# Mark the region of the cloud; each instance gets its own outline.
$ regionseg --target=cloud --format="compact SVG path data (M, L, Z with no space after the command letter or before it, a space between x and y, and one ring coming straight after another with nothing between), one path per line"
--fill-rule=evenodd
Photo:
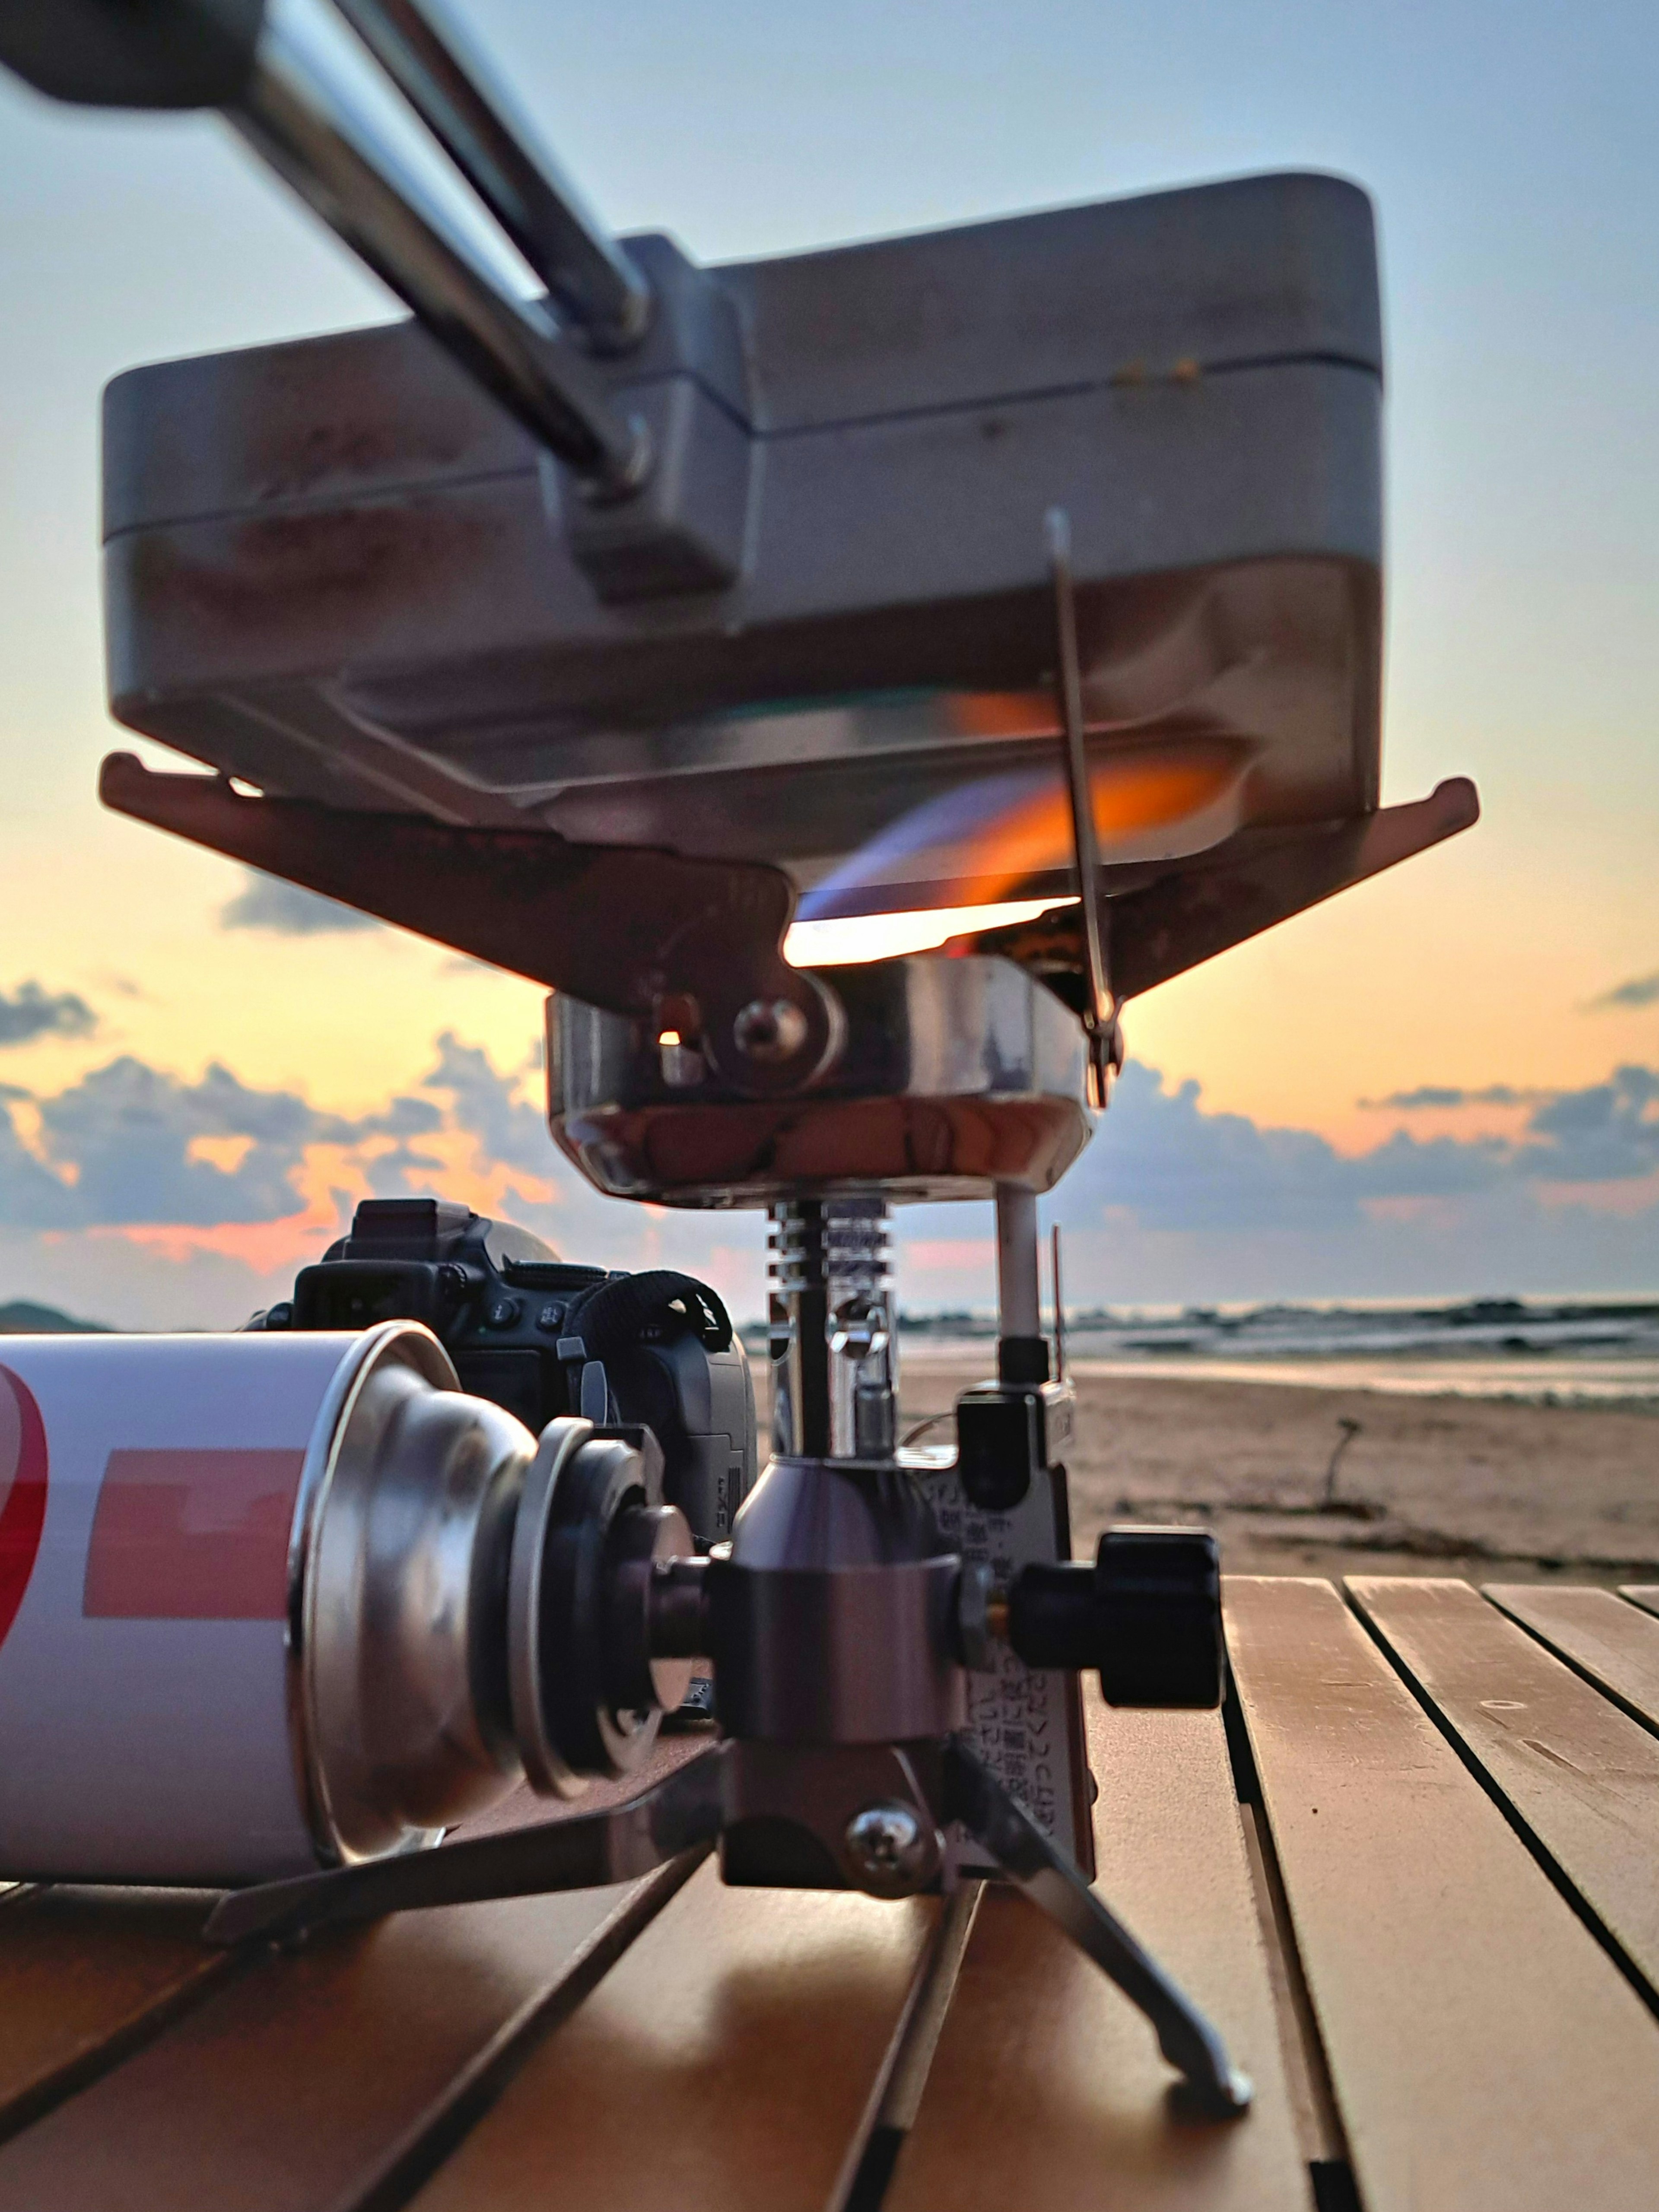
M476 1136L489 1159L544 1177L551 1170L556 1155L540 1099L532 1103L523 1093L523 1070L504 1078L497 1073L484 1051L460 1042L452 1031L444 1031L436 1041L437 1062L421 1088L446 1099L453 1120Z
M1167 1085L1156 1071L1130 1064L1090 1148L1046 1204L1066 1233L1068 1296L1125 1304L1291 1297L1414 1296L1649 1290L1659 1287L1659 1070L1625 1066L1600 1085L1539 1097L1514 1134L1420 1141L1403 1131L1358 1156L1340 1153L1316 1132L1264 1127L1243 1115L1206 1113L1197 1085ZM951 1235L945 1208L924 1208L900 1219L904 1241ZM959 1279L934 1293L951 1304L963 1303ZM918 1307L931 1293L925 1279L905 1294Z
M1120 1079L1101 1136L1065 1184L1062 1218L1096 1199L1146 1229L1216 1233L1261 1230L1328 1231L1359 1221L1367 1202L1412 1197L1451 1197L1488 1188L1509 1170L1505 1147L1496 1139L1419 1140L1401 1132L1358 1158L1346 1156L1313 1131L1263 1127L1245 1115L1203 1112L1200 1085L1188 1080L1170 1091L1158 1072L1132 1062Z
M562 1159L547 1133L534 1056L501 1068L481 1048L445 1030L420 1081L362 1115L332 1114L293 1090L251 1086L218 1062L192 1081L125 1054L51 1095L0 1085L0 1295L39 1297L130 1325L233 1327L254 1306L283 1294L297 1267L319 1255L363 1195L447 1194L540 1233L568 1257L629 1267L672 1264L712 1280L741 1315L764 1310L764 1218L645 1207L594 1193ZM1094 1141L1047 1204L1066 1231L1068 1295L1111 1302L1652 1288L1659 1268L1659 1069L1624 1065L1601 1083L1532 1098L1510 1134L1420 1140L1404 1130L1358 1155L1341 1153L1319 1133L1205 1110L1200 1088L1132 1063ZM975 1205L901 1208L896 1224L902 1297L911 1309L991 1303L989 1207Z
M85 1218L78 1193L35 1157L21 1140L9 1102L21 1095L8 1085L5 1110L0 1114L0 1224L22 1229L51 1231L81 1225Z
M487 1213L514 1198L519 1211L548 1217L561 1203L552 1182L558 1159L538 1098L528 1094L534 1055L503 1073L481 1049L444 1030L425 1079L364 1115L327 1113L296 1091L251 1086L217 1060L194 1083L125 1053L51 1095L0 1083L0 1228L210 1232L274 1224L306 1224L312 1239L362 1195L452 1192Z
M384 926L374 918L279 878L248 869L245 886L219 910L220 927L228 930L254 930L290 937L379 930Z
M434 1099L396 1096L377 1112L355 1119L319 1111L296 1091L252 1089L217 1062L193 1084L124 1054L54 1095L36 1097L11 1085L0 1097L0 1224L18 1227L124 1227L159 1224L190 1227L258 1224L286 1218L304 1208L300 1173L316 1147L360 1149L373 1143L396 1146L441 1127L443 1110ZM30 1143L21 1133L15 1105L33 1106L35 1128Z
M1565 1182L1601 1182L1638 1179L1659 1170L1659 1071L1630 1064L1619 1067L1606 1083L1559 1095L1533 1113L1513 1162L1515 1172L1526 1178Z
M1553 1097L1554 1092L1534 1089L1520 1089L1498 1083L1477 1089L1438 1085L1423 1085L1407 1091L1394 1092L1378 1099L1366 1098L1358 1102L1362 1109L1417 1111L1478 1106L1515 1107L1531 1104Z
M27 981L10 997L0 990L0 1048L21 1044L44 1036L77 1037L91 1034L97 1026L97 1017L82 997L73 993L47 994L38 981Z
M1586 1012L1640 1010L1659 1003L1659 969L1645 975L1628 980L1589 1001Z
M1477 1090L1430 1085L1359 1103L1363 1107L1410 1111L1480 1105L1531 1109L1518 1136L1506 1140L1486 1139L1482 1149L1501 1172L1526 1182L1601 1182L1635 1179L1659 1170L1659 1072L1629 1064L1617 1068L1606 1082L1571 1091L1522 1090L1497 1084ZM1405 1164L1408 1181L1414 1171L1410 1163L1426 1160L1432 1150L1401 1135L1364 1158L1382 1169L1393 1162Z
M324 1141L350 1141L355 1126L317 1111L295 1092L252 1090L216 1062L194 1085L125 1054L56 1096L38 1101L41 1162L61 1182L72 1218L95 1224L251 1223L269 1220L295 1210L298 1201L292 1177L308 1146ZM215 1164L213 1145L246 1139L234 1166Z
M1534 1102L1518 1136L1421 1140L1402 1131L1359 1155L1344 1155L1315 1132L1262 1127L1244 1115L1203 1112L1199 1085L1189 1081L1170 1091L1157 1072L1132 1063L1120 1080L1103 1136L1062 1189L1081 1193L1109 1174L1112 1203L1144 1227L1155 1230L1340 1229L1352 1226L1376 1205L1409 1200L1453 1200L1503 1189L1518 1194L1533 1187L1635 1182L1659 1171L1659 1070L1622 1066L1604 1083L1559 1093L1455 1093L1437 1090L1398 1095L1431 1103Z

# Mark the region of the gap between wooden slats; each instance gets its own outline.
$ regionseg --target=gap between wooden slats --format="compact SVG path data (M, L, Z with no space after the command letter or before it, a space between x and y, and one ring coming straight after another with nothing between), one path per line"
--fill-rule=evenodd
M960 1972L988 1883L977 1875L961 1883L941 1899L940 1911L925 1954L917 1968L881 2069L867 2099L865 2112L844 2154L841 2172L825 2206L825 2212L878 2212L928 2081L939 2039L954 1998Z
M202 1946L201 1929L214 1899L198 1893L18 1886L0 1899L0 2143L132 2051L237 1967L239 1962Z
M0 2145L131 2057L220 1987L264 1958L262 1952L232 1954L203 1944L201 1929L217 1897L197 1891L0 1882ZM477 1834L593 1808L641 1785L639 1779L598 1785L569 1808L556 1807L523 1790L459 1833ZM653 1753L649 1777L665 1772L702 1748L702 1738L693 1737L661 1742Z
M1100 1891L1210 2012L1257 2086L1250 2116L1226 2123L1182 2118L1169 2094L1176 2078L1158 2055L1152 2029L1098 1972L1018 1894L994 1887L985 1898L915 2124L902 2151L882 2212L1005 2212L1011 2204L1061 2212L1073 2208L1254 2208L1279 2212L1310 2203L1309 2175L1287 2093L1273 1996L1219 1714L1109 1712L1094 1694L1087 1697L1091 1760L1100 1787L1095 1820Z
M1328 1582L1228 1577L1225 1604L1234 1674L1304 1969L1365 2212L1553 2212L1580 2204L1603 2212L1650 2212L1659 2160L1659 2025L1556 1890L1335 1589Z
M1659 1984L1659 1741L1461 1581L1440 1578L1349 1577L1347 1589L1412 1679L1651 1990Z
M423 2212L823 2212L870 2101L939 1907L932 1899L887 1904L846 1893L723 1888L710 1863L559 2033L537 2051L496 2105L412 2202Z
M1659 1584L1620 1585L1620 1595L1648 1612L1659 1616Z
M628 1888L503 1901L400 1915L366 1929L329 1933L289 1956L266 1952L146 2047L0 2149L0 2212L129 2212L132 2205L210 2205L237 2212L312 2212L356 2203L422 2132L440 2126L470 2071L507 2031L523 2033L609 1933L624 1942L635 1930L641 1885Z
M1301 2154L1311 2169L1322 2171L1347 2164L1347 2153L1310 2004L1296 1953L1288 1909L1258 1802L1243 1802L1239 1808L1273 1989L1287 2087Z
M1486 1584L1483 1594L1649 1725L1659 1729L1659 1620L1627 1604L1608 1591L1596 1588L1529 1584Z

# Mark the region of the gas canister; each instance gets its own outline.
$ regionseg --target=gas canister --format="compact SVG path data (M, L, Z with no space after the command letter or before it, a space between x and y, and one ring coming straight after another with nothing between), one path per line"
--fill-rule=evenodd
M8 1339L0 1362L0 1876L224 1884L279 1877L421 1844L513 1789L523 1768L480 1676L498 1664L487 1626L502 1611L511 1526L537 1439L500 1407L461 1394L447 1352L422 1326L396 1321L362 1334Z

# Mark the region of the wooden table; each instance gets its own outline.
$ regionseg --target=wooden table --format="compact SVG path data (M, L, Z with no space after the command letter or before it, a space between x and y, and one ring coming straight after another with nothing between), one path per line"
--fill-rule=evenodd
M1233 1577L1226 1594L1236 1694L1228 1715L1090 1713L1102 1889L1219 2021L1258 2085L1252 2115L1230 2124L1186 2117L1143 2021L1019 1897L993 1887L942 1912L937 1902L723 1889L708 1862L625 1889L413 1914L282 1954L222 1955L200 1946L204 1898L30 1887L0 1896L0 2212L225 2207L228 2212L530 2211L791 2212L1052 2208L1341 2208L1401 2212L1654 2212L1659 2191L1659 1593L1361 1577L1347 1583Z

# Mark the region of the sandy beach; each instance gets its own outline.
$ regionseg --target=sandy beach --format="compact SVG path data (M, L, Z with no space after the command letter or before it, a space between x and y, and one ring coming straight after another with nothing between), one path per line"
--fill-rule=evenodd
M1220 1380L1148 1378L1087 1370L1077 1374L1080 1432L1069 1460L1075 1551L1084 1556L1109 1522L1128 1518L1193 1521L1217 1530L1231 1571L1340 1576L1346 1573L1453 1574L1477 1580L1564 1578L1605 1583L1659 1579L1659 1408L1539 1405L1493 1399ZM907 1425L947 1409L972 1374L960 1357L931 1363L919 1347L904 1360L902 1401ZM1327 1474L1347 1422L1354 1423L1328 1497Z

